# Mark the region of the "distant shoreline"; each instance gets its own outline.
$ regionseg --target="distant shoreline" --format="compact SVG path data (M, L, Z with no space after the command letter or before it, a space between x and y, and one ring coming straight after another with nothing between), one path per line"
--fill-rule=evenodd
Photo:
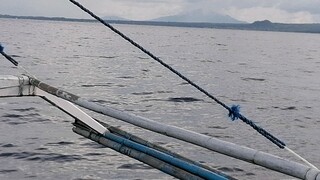
M120 20L105 20L108 22L114 24L122 24L141 25L164 26L184 27L205 28L223 29L246 30L265 31L288 32L311 33L320 33L320 23L314 24L291 24L277 23L273 23L267 20L263 21L257 21L253 23L234 24L226 23L203 23L171 22L149 21L142 21ZM50 21L59 21L82 22L96 22L96 20L90 19L79 19L59 17L53 17L31 16L20 16L4 15L0 15L0 18L19 19L43 20Z

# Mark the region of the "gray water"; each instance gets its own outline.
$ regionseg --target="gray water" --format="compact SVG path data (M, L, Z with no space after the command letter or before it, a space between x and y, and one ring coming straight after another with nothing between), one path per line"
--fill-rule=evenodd
M315 165L320 166L319 150L320 146L320 110L320 34L268 32L187 28L126 25L114 25L120 30L227 104L239 104L244 115L282 140L292 149ZM290 154L274 145L245 124L240 121L231 121L227 116L228 112L113 33L98 23L58 22L23 20L0 19L0 30L1 40L6 52L14 57L24 67L38 78L50 84L102 104L152 119L163 123L177 126L238 144L274 154L295 161L299 161ZM168 175L79 136L71 131L73 119L41 99L34 97L0 99L0 179L174 179ZM212 152L202 148L152 133L114 119L86 111L95 118L99 119L195 160L215 168L239 179L293 179L291 177ZM0 75L18 75L24 73L1 57Z

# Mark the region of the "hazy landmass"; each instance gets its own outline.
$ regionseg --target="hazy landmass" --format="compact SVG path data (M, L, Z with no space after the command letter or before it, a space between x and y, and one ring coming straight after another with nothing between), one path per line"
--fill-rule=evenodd
M198 23L231 23L236 24L241 23L245 23L247 22L240 21L227 15L224 15L212 12L208 12L200 10L195 10L193 11L182 13L175 15L162 17L150 20L151 21L167 22L171 22Z
M103 17L102 18L102 19L107 20L116 20L127 21L131 21L129 19L121 18L123 17L113 16L105 16Z
M179 22L163 21L165 20L160 21L154 20L150 21L146 21L120 20L112 20L106 17L106 21L110 23L117 24L123 24L142 25L165 26L187 27L204 28L226 29L247 30L268 31L291 32L314 33L320 33L320 24L291 24L277 23L273 23L267 20L261 21L257 21L253 23L223 23L201 22ZM58 21L62 21L85 22L97 22L96 20L84 19L78 19L59 17L50 17L18 16L4 15L0 15L0 18L23 19L43 20Z

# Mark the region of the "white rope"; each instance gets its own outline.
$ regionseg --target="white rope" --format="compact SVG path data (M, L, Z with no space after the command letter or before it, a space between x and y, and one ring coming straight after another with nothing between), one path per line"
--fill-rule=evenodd
M286 146L285 146L284 150L285 149L298 158L308 165L308 166L317 170L320 170L318 168L309 162L298 154L296 153L292 150Z
M21 70L25 72L23 73L27 73L25 74L34 78L36 78L33 74L28 71L22 66L20 64L16 66L19 67L17 68Z

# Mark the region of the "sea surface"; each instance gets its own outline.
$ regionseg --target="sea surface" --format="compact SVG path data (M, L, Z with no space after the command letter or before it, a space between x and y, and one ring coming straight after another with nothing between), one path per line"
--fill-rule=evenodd
M231 121L226 110L115 34L98 23L89 23L4 19L0 19L0 40L5 48L5 52L13 57L26 69L40 80L101 104L146 117L159 122L176 126L283 157L293 161L300 161L284 150L278 148L241 121ZM320 34L292 33L211 29L128 25L113 25L121 31L228 105L240 104L242 114L283 141L292 149L316 166L320 167L320 46ZM84 138L72 132L73 119L39 97L0 98L0 180L39 179L43 180L56 179L84 180L91 179L175 179L163 173L139 162ZM139 136L199 162L220 170L227 174L239 179L295 179L288 176L189 144L147 131L129 124L85 110L91 116ZM25 73L0 56L0 75L18 75Z

